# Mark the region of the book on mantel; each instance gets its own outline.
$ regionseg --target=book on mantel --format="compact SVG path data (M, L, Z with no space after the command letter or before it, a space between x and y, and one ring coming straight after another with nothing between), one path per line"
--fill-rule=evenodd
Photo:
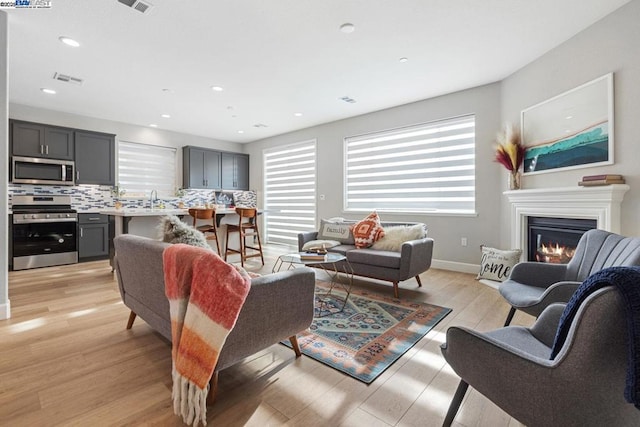
M583 176L582 180L578 184L581 186L595 186L615 184L624 184L625 181L622 175L610 174L603 174L600 175Z
M327 258L326 254L313 252L300 252L299 255L301 260L304 261L323 261L327 259Z

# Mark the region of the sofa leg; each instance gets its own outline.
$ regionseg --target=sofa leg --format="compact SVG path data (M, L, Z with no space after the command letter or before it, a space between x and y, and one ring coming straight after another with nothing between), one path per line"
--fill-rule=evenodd
M399 298L399 292L398 281L394 281L393 283L394 293L394 298Z
M469 385L463 380L461 380L457 388L449 408L443 423L443 427L450 427L458 411Z
M415 278L417 282L419 287L422 287L421 279L420 279L419 275L416 275Z
M209 383L209 391L207 395L206 401L207 405L213 405L215 401L217 396L218 380L218 376L219 372L215 371L213 374L211 379Z
M132 328L134 321L135 320L137 315L136 314L134 311L131 311L129 317L128 322L126 328L128 330Z
M296 355L296 358L300 357L302 354L300 350L296 335L294 335L288 338Z
M509 326L514 316L516 309L513 307L511 307L505 322L504 325L504 327Z

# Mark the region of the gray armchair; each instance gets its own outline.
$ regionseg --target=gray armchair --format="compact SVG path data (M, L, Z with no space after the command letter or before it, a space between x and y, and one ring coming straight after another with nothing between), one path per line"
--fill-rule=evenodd
M442 352L446 360L460 377L461 381L443 425L450 427L469 384L510 415L529 427L542 426L640 426L640 411L625 400L624 394L627 371L627 352L628 329L622 296L615 287L608 286L593 293L580 305L570 327L568 335L556 357L550 358L556 332L565 304L553 304L546 308L531 328L512 326L485 333L481 333L461 327L450 327L447 332L446 344L442 344Z
M566 303L581 283L590 275L607 267L640 265L640 238L623 237L617 234L601 230L595 229L586 232L581 238L577 246L575 254L568 264L552 264L533 262L523 262L515 265L509 278L500 285L499 292L507 301L512 306L504 325L508 327L517 309L536 317L550 304L560 302Z

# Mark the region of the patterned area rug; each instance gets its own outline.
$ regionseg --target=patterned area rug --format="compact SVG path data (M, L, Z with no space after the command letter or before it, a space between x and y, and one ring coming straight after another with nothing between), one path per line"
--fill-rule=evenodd
M330 295L325 295L328 289L328 283L316 282L316 315L310 328L302 333L298 334L298 340L302 353L368 384L374 380L433 328L436 324L450 313L451 309L423 303L407 301L359 290L352 290L344 309L340 312L346 292L334 289ZM291 346L286 340L281 343Z

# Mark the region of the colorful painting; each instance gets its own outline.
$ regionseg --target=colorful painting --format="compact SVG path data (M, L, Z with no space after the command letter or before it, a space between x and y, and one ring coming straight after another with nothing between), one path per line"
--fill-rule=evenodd
M525 146L524 173L548 172L560 169L580 168L613 163L613 76L611 73L522 111L521 121L522 137Z

